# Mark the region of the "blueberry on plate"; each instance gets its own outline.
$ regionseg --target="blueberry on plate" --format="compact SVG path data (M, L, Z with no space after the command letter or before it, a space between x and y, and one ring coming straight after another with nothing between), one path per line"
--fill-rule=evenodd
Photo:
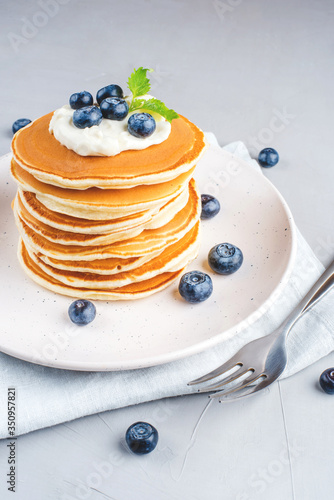
M96 99L99 105L104 99L105 99L109 97L116 97L123 98L123 91L121 87L115 84L111 84L102 88L97 92Z
M81 326L86 325L93 321L96 315L96 309L94 304L88 300L84 300L80 299L73 302L70 304L68 311L69 316L72 322L76 324Z
M31 120L26 118L20 118L22 119L18 119L13 123L12 127L12 131L14 135L16 132L30 123L31 123Z
M274 166L278 163L279 159L279 155L275 149L271 148L263 148L265 149L261 150L258 156L258 161L262 167L267 168L273 167Z
M144 138L148 137L152 135L156 128L156 123L153 117L148 113L135 113L131 115L128 121L128 132L132 135L138 138Z
M153 451L156 447L159 437L158 432L155 427L148 423L144 422L138 422L133 424L127 429L126 434L126 441L129 448L134 454L142 455L147 454Z
M204 273L200 271L194 271L186 272L181 278L179 285L179 292L182 297L187 301L191 303L198 303L204 301L210 297L212 293L213 289L212 281L209 275Z
M206 194L202 194L201 196L202 210L201 215L201 219L210 219L217 215L220 210L220 204L218 200L214 197L212 195Z
M101 122L103 117L101 111L98 107L94 106L88 106L75 110L73 114L73 124L78 128L82 129L91 127L95 125L99 125Z
M121 121L128 115L129 107L127 103L124 99L115 97L110 97L105 99L100 103L100 107L103 117L107 119Z
M227 275L231 274L235 272L239 269L242 264L243 260L243 255L241 250L237 247L231 244L227 243L223 243L217 245L210 250L208 257L208 262L212 270L220 274Z
M334 368L329 368L322 373L319 380L321 388L328 394L334 394Z
M72 109L80 109L80 108L93 105L93 97L90 93L86 91L81 91L83 92L74 93L71 95L69 99L69 103Z

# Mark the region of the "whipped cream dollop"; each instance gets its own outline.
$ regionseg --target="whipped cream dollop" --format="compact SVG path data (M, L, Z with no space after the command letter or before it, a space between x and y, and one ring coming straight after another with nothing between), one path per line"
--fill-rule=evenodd
M67 104L55 111L49 125L49 130L62 145L82 156L114 156L126 150L141 150L153 145L161 143L167 139L171 130L171 124L160 115L156 113L149 111L156 121L156 129L152 135L146 138L139 138L135 137L128 132L127 127L128 119L132 114L140 112L145 112L145 109L136 110L128 114L125 119L121 121L111 120L103 118L99 125L95 125L89 128L79 129L73 123L73 114L74 110ZM142 99L148 99L152 96L147 95L140 98Z

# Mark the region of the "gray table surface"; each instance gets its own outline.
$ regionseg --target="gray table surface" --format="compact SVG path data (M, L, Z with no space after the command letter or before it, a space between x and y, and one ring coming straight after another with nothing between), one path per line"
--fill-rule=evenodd
M126 79L134 67L154 67L152 93L204 129L215 133L221 145L242 139L255 157L262 147L273 146L280 152L280 163L265 173L287 200L299 228L323 264L329 264L334 254L333 215L334 211L332 154L334 101L333 90L334 4L332 0L297 0L293 1L255 0L125 0L121 1L55 0L1 0L1 92L0 155L10 150L11 122L20 117L36 118L64 104L72 92L84 89L94 92L106 84L117 83L125 87ZM149 403L83 419L18 438L18 485L16 494L6 491L7 455L4 441L0 443L0 497L22 499L110 499L263 500L321 500L334 497L334 487L330 472L334 446L331 399L318 389L317 380L322 370L334 363L334 354L294 376L276 384L256 398L226 406L208 402L207 396L193 396ZM153 454L139 459L126 453L122 439L128 424L141 419L156 423L161 436L158 450Z

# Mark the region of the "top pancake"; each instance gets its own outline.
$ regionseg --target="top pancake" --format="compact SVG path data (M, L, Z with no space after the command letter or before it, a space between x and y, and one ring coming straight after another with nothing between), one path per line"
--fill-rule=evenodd
M66 188L85 189L95 186L101 188L127 188L145 184L154 184L161 183L171 180L192 169L205 149L205 141L203 132L188 120L182 116L172 121L171 132L167 140L160 144L151 146L143 150L129 150L112 157L90 156L81 156L59 143L49 131L49 124L53 113L49 113L33 122L20 130L15 134L12 143L12 148L15 159L20 166L42 182Z

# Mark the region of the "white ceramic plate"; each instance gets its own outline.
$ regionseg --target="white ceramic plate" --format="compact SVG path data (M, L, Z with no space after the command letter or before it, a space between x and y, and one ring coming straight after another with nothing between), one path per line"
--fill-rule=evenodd
M25 276L17 261L16 252L18 237L10 206L16 187L9 174L10 155L0 158L0 174L1 196L0 202L1 278L0 292L1 314L0 350L15 357L43 365L66 369L98 371L132 369L169 362L199 352L235 335L265 312L288 279L293 263L296 247L295 229L290 211L279 193L267 179L248 164L217 147L211 146L198 165L196 175L201 193L215 194L221 203L221 211L215 218L202 222L202 243L199 257L188 268L207 271L212 275L214 291L207 301L194 305L187 303L178 295L178 282L163 291L143 300L120 302L96 302L98 316L89 326L77 327L70 322L67 311L72 299L44 290ZM222 242L234 243L244 252L244 263L236 273L227 277L212 273L207 264L207 254L211 247Z

